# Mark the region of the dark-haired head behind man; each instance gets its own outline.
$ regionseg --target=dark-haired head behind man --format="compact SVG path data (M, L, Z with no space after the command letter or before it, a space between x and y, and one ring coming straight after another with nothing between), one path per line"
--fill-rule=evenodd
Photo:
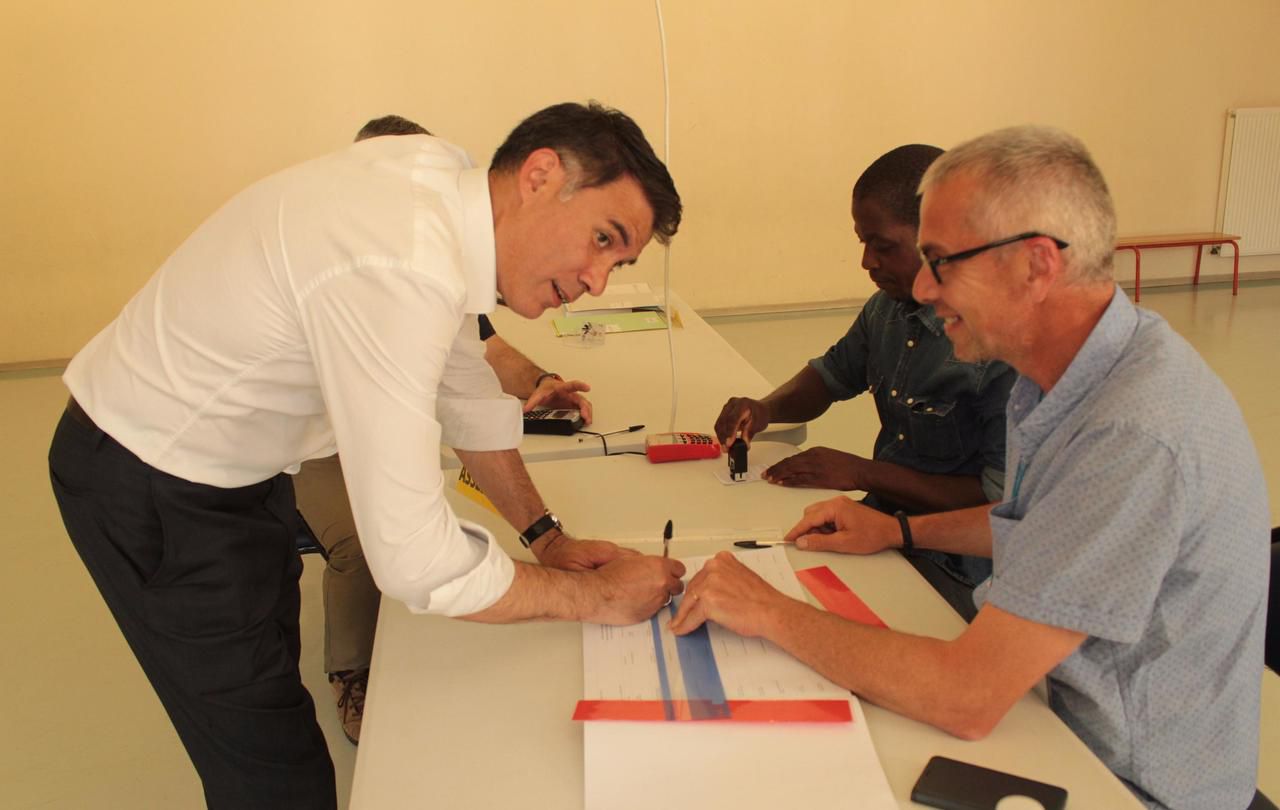
M432 135L430 131L415 122L397 115L386 115L369 121L359 130L354 140L357 142L376 137L387 136L416 135Z
M288 470L305 460L340 452L348 495L369 569L382 594L419 611L496 623L538 618L628 624L650 617L682 587L680 562L626 552L607 542L574 539L553 519L520 461L520 410L491 373L467 317L492 310L499 292L515 312L530 318L568 298L604 289L610 269L634 261L654 232L669 239L679 224L680 204L670 177L629 117L599 106L569 104L542 110L516 128L493 171L475 166L465 151L438 138L373 138L263 178L221 206L177 249L118 317L74 357L64 378L73 396L49 450L52 482L69 534L162 701L201 777L209 806L218 808L335 807L333 770L309 695L299 678L297 510ZM450 445L542 565L512 562L488 531L454 516L441 487L440 446ZM149 588L158 575L192 587Z
M956 363L941 323L931 308L918 306L910 294L922 262L917 246L920 179L943 151L933 146L915 144L897 147L874 161L856 180L852 196L853 231L863 246L861 266L880 290L869 299L846 335L822 356L814 359L789 381L763 399L733 398L724 407L714 427L722 442L732 442L739 432L748 441L771 422L811 421L833 404L870 391L882 422L871 459L828 447L814 447L777 463L763 473L767 481L786 486L866 491L868 504L887 512L918 513L978 504L999 499L1004 479L1004 407L1014 374L1003 363ZM913 563L964 617L974 615L970 589L990 573L990 561L931 553L911 558Z

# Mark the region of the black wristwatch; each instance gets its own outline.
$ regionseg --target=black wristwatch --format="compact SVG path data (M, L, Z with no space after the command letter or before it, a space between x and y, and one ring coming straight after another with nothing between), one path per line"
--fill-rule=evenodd
M901 528L903 544L901 549L903 553L908 553L914 550L914 544L908 520L908 517L904 511L900 510L893 514L897 519Z
M545 511L544 515L519 534L519 538L523 545L528 548L545 534L553 529L562 530L562 525L559 519L549 511Z

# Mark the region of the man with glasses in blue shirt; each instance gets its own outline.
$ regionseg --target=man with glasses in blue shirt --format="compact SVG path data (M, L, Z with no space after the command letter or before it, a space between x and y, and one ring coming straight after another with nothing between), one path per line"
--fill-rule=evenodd
M729 555L715 558L691 580L672 629L686 634L707 620L768 639L864 698L967 739L985 737L1028 690L1047 677L1050 706L1147 807L1195 810L1246 809L1255 793L1268 563L1269 508L1260 462L1236 402L1194 350L1157 315L1136 309L1112 279L1115 213L1104 179L1082 143L1057 130L1021 126L981 137L945 153L924 176L919 239L929 270L916 276L916 300L934 305L961 359L1000 358L1020 372L1008 403L1010 477L1001 503L897 521L842 497L812 505L788 535L800 548L863 553L914 546L993 558L994 576L975 594L982 607L964 634L948 642L853 624L777 593Z

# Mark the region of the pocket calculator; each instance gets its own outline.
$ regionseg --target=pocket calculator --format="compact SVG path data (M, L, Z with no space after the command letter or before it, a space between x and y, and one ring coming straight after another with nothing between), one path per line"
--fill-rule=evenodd
M531 434L572 435L584 425L584 421L581 416L580 411L576 409L564 409L536 408L523 415L523 433Z
M657 463L684 460L716 458L720 455L721 447L718 441L710 434L688 432L649 434L646 438L645 453L650 462Z

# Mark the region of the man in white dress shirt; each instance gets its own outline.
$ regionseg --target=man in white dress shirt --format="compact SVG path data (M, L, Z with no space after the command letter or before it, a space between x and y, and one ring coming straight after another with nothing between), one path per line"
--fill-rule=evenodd
M496 152L489 169L476 168L462 150L429 135L371 139L267 177L235 196L189 237L111 323L74 357L64 378L73 395L50 448L51 478L68 533L167 711L199 773L209 807L334 807L333 770L311 701L299 678L297 517L289 472L305 460L341 452L351 503L369 566L381 591L414 610L494 623L540 618L629 623L644 619L680 589L680 563L621 551L610 543L572 539L545 508L518 456L521 425L518 402L502 394L469 316L493 310L497 297L525 318L604 287L613 268L633 262L653 235L665 243L677 231L682 206L669 174L629 117L598 105L560 104L525 119ZM457 519L445 500L439 448L449 444L543 565L513 563L484 528Z
M338 718L346 737L355 745L359 740L381 595L365 560L347 496L340 460L337 455L304 462L293 480L297 507L326 555L323 575L324 631L324 665L334 696ZM544 370L498 335L486 315L476 315L476 328L485 348L485 360L494 370L503 391L525 401L524 412L540 407L579 409L586 424L591 424L592 405L581 393L591 387L580 380L565 380L558 374ZM426 128L401 116L387 115L368 121L357 134L355 141L384 136L433 135Z

